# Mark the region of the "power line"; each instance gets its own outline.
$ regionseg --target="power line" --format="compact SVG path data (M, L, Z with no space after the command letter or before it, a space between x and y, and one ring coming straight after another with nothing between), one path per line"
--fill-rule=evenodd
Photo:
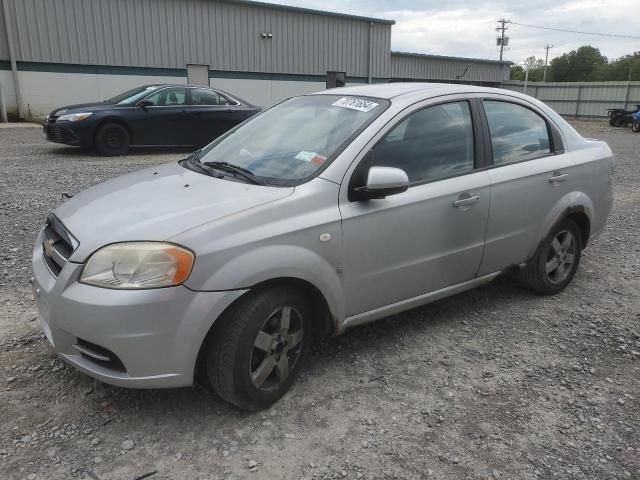
M640 36L627 35L623 34L604 33L596 32L590 32L573 30L533 25L520 23L511 21L507 21L507 22L515 25L538 29L548 30L580 34L601 36L606 37L611 37L632 39L636 39L640 40Z

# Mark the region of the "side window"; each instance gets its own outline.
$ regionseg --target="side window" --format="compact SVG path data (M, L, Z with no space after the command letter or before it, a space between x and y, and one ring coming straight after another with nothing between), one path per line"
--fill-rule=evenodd
M417 182L425 180L434 180L471 171L474 167L474 138L471 114L468 102L464 101L429 107L415 112L401 122L387 134L373 149L370 166L386 166L400 168L406 172L411 182Z
M178 106L186 104L186 89L182 88L167 88L169 89L164 89L145 98L148 101L153 102L153 106Z
M208 89L191 89L191 101L192 105L204 105L209 106L228 105L229 103L227 99L216 92Z
M546 121L538 114L527 108L516 104L500 101L485 100L483 103L489 127L493 151L493 161L496 166L543 156L551 153L549 135Z

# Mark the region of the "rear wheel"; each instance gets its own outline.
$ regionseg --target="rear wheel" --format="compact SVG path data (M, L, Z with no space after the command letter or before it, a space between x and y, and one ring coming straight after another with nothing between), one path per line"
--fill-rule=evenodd
M95 136L95 145L99 153L106 156L114 156L123 155L128 152L131 140L128 130L122 125L115 123L107 123L99 128Z
M539 247L537 253L521 273L521 279L529 288L543 295L551 295L561 292L572 280L579 265L583 241L580 230L574 221L566 219L556 225Z
M616 119L615 117L613 125L617 127L623 127L627 126L628 122L628 120L623 116L617 118Z
M632 131L636 133L640 132L640 122L634 121L632 124Z
M305 297L296 291L281 286L250 293L219 319L221 326L213 331L208 341L206 357L206 373L213 390L222 398L242 409L253 411L267 407L276 401L288 391L295 379L309 347L311 334L311 313Z

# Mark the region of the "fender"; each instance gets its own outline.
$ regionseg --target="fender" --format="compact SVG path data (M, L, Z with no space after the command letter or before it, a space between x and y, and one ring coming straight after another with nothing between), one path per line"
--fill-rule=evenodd
M534 244L527 258L530 258L535 255L535 252L540 244L549 234L554 225L559 221L568 215L575 212L581 212L586 214L592 226L594 223L595 209L592 201L584 192L576 191L572 191L563 196L548 213L543 222L540 229L541 235Z
M344 319L344 298L342 280L337 271L337 266L333 266L324 258L315 252L301 247L289 245L269 245L249 251L231 259L219 267L216 271L198 290L203 291L217 291L224 285L224 290L237 290L248 289L261 282L283 278L294 278L306 281L316 287L325 298L333 318L338 322Z

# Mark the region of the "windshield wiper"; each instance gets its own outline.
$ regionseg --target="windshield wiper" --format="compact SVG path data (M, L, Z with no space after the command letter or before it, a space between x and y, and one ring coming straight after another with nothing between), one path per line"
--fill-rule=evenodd
M217 161L210 161L208 162L200 162L200 166L201 165L213 168L222 171L230 172L235 174L245 179L254 184L259 185L265 185L265 183L260 180L249 170L244 168L227 162Z

